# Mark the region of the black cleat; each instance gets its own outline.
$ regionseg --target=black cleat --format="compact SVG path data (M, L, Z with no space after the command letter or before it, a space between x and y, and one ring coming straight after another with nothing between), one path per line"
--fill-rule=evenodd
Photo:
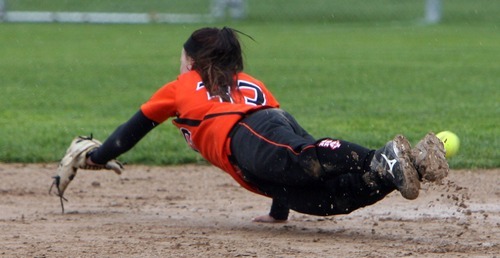
M404 198L412 200L418 197L420 187L419 176L411 158L411 146L407 139L401 135L397 135L393 140L388 142L384 147L376 151L370 165L371 169L379 174L382 179L390 182L394 185Z

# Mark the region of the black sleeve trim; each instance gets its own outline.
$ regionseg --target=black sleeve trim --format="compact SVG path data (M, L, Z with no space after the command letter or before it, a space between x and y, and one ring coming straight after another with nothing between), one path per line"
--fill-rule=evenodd
M148 118L140 111L138 111L126 122L117 128L106 140L99 148L90 154L90 157L93 162L97 164L105 164L110 160L114 159L129 150L154 128L158 125L158 123Z

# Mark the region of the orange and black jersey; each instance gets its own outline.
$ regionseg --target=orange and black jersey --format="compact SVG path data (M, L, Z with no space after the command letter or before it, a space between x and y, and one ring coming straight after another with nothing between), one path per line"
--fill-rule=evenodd
M231 102L223 102L219 96L211 96L205 87L198 73L193 71L179 75L176 80L166 84L161 88L146 102L140 108L146 117L158 123L161 123L174 116L173 123L181 132L190 146L201 154L207 161L229 173L242 185L248 188L234 170L228 159L230 152L228 145L228 135L235 124L247 114L259 109L269 107L279 107L279 103L268 90L263 83L247 74L243 73L237 74L237 89L230 92Z

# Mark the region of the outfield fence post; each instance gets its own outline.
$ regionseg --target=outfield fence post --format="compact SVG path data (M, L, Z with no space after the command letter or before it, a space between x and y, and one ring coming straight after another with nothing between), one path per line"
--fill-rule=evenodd
M0 22L3 22L4 20L5 15L6 11L6 7L5 0L0 0Z
M425 21L428 23L439 23L441 19L442 13L442 1L440 0L426 0L425 13Z

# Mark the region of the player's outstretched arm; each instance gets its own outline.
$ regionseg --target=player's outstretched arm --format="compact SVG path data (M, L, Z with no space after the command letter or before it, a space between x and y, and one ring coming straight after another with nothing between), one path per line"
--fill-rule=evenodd
M145 135L159 124L151 120L144 115L142 111L138 111L126 122L117 128L104 142L98 149L88 155L87 163L90 165L95 164L106 164L107 161L114 159L126 152L136 145Z

